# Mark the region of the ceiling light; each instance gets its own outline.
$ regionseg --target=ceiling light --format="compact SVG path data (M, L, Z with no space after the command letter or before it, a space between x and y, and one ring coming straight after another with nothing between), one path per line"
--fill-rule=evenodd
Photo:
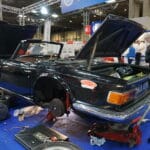
M19 14L18 17L22 18L24 16L21 14Z
M46 15L48 14L48 9L46 7L42 7L40 11L41 11L41 14Z
M19 13L18 17L22 18L25 17L23 18L27 17L27 16L20 14Z
M46 20L42 18L39 20L44 21Z
M57 18L58 16L58 14L52 14L53 19L54 18Z
M30 11L33 13L37 13L37 10L32 9L34 10Z
M115 0L107 0L106 3L115 3L117 1Z
M30 21L30 18L27 18L27 21Z

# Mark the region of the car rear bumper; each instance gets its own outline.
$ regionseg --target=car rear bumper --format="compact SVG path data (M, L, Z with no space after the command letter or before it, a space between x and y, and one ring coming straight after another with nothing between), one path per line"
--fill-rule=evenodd
M109 120L110 121L121 122L125 122L130 121L139 116L143 114L148 107L149 104L150 106L150 94L147 96L142 100L138 102L131 107L131 106L125 110L121 112L115 111L114 110L102 109L95 107L92 106L88 104L87 106L87 104L80 101L75 101L77 102L73 103L73 108L78 111L83 112L87 114L90 114L97 117L101 119Z

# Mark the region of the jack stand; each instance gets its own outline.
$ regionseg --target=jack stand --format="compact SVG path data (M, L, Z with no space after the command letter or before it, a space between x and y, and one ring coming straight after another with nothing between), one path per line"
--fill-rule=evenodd
M89 131L88 130L88 135L93 136L99 138L105 138L106 140L110 140L123 143L128 143L131 147L135 145L140 144L141 140L141 132L138 126L122 124L116 123L105 122L103 123L97 124L93 124L93 125Z
M46 117L47 121L56 121L56 117L51 113L53 112L48 112L47 116Z
M88 135L91 136L98 138L103 138L114 141L124 143L128 143L130 147L137 145L141 143L142 134L140 128L140 126L142 122L146 122L145 120L149 121L149 119L144 119L150 110L150 103L142 116L135 119L130 123L129 124L113 123L109 122L105 122L98 124L94 123L88 132Z

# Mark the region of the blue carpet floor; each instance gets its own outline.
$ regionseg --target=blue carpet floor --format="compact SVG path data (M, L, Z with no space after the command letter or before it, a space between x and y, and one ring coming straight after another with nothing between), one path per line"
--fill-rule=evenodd
M51 127L63 133L69 137L69 141L75 144L81 148L83 150L131 150L129 149L136 150L150 150L150 143L148 143L148 138L150 138L150 122L145 123L141 125L142 135L142 140L141 144L132 148L129 148L128 144L123 144L106 140L105 144L104 145L100 147L98 146L94 146L90 145L90 139L88 135L87 136L87 132L91 124L96 121L96 118L90 117L91 116L86 117L82 115L83 116L77 114L72 111L69 117L65 116L58 118L56 122L45 122L41 121L45 118L46 112L47 111L44 111L37 115L31 117L25 118L25 120L21 122L15 117L13 117L13 112L15 109L30 105L30 104L20 99L15 103L17 103L16 107L10 109L10 116L7 120L0 122L0 150L24 150L25 148L15 140L15 136L14 135L20 131L24 126L33 127L40 124L43 124L49 127ZM150 114L149 114L147 118L150 118Z

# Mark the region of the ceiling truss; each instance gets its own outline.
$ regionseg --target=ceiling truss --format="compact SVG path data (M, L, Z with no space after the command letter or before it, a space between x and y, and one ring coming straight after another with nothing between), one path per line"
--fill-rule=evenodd
M22 10L24 13L25 14L29 13L34 9L35 10L41 8L43 6L49 6L60 2L60 0L44 0L40 1L36 3L30 5L22 8Z
M18 8L5 5L2 5L2 10L5 12L11 13L18 14L23 10L19 8Z
M26 7L18 8L10 6L5 5L1 5L2 7L2 11L10 13L19 14L17 15L22 14L20 15L24 16L19 19L19 24L21 25L25 25L24 15L30 13L31 13L32 10L36 10L41 8L43 6L49 6L60 2L60 0L42 0L38 2L27 6Z
M21 25L25 25L25 17L23 17L24 16L27 14L32 13L33 9L34 10L40 11L39 10L42 6L46 6L44 7L52 5L59 3L60 3L61 0L41 0L41 1L34 3L25 7L19 8L5 5L1 5L3 13L4 12L13 13L18 15L22 15L23 16L21 17L19 17L19 24ZM89 11L89 10L91 11L95 9L96 8L105 8L111 4L103 4L100 6L95 6L85 9L79 10L75 12L71 12L70 14L65 14L65 16L72 14L82 12L83 14L83 11ZM123 2L127 0L117 0L117 5L119 2ZM111 5L114 6L114 4Z

